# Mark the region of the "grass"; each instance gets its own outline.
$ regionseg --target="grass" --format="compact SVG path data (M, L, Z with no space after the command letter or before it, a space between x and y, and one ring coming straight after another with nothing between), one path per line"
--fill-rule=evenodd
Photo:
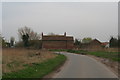
M78 54L88 52L84 50L78 50L66 49L52 49L48 51L59 51L57 52L62 51L64 51L72 53L77 53Z
M86 54L94 55L98 57L100 57L107 58L111 60L120 62L120 57L117 56L120 54L120 52L89 52Z
M80 54L93 55L98 57L107 58L111 60L120 62L120 57L118 57L120 54L120 52L112 52L98 51L93 52L81 50L68 50L67 52L75 53Z
M48 59L51 59L56 57L58 55L54 54L52 53L54 52L43 50L38 50L24 49L13 49L15 48L11 49L9 48L7 49L3 49L2 52L3 52L2 55L3 60L2 61L2 65L3 69L2 67L3 75L5 73L16 72L16 71L24 69L25 68L24 64L25 66L27 63L27 65L35 63L40 63ZM37 54L40 53L40 55Z
M84 50L67 50L67 52L79 54L85 53L84 54L88 52Z
M63 63L66 59L67 58L63 55L59 55L55 57L55 58L47 60L41 63L35 63L31 65L26 65L25 64L26 68L22 70L20 70L16 72L7 73L2 76L3 78L3 80L5 80L5 78L41 78L51 72L58 66Z
M48 51L59 51L57 52L62 51L67 51L67 49L51 49Z
M88 55L86 54L91 55L93 55L99 57L105 58L109 59L113 61L117 61L120 62L120 56L119 58L120 52L114 52L100 51L94 51L90 52L92 51L79 50L74 50L68 49L70 50L52 50L55 51L64 51L72 53L81 54L83 54Z

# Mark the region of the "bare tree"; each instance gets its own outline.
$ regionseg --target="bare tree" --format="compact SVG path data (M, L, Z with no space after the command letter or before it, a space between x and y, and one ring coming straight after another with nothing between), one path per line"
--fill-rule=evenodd
M29 36L29 40L40 40L41 39L41 35L36 33L37 32L34 32L31 28L24 26L26 27L19 28L18 31L18 35L21 40L22 38L22 36L28 34Z
M22 39L24 43L24 47L28 47L29 45L29 40L28 42L29 36L28 34L25 35L24 36L23 34Z

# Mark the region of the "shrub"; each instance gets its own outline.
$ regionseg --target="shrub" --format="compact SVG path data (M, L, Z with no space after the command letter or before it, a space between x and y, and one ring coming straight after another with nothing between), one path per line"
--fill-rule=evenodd
M42 41L40 40L30 40L29 43L29 47L27 48L37 49L41 49L42 47ZM19 42L14 46L20 48L24 47L24 43L21 41L22 42Z

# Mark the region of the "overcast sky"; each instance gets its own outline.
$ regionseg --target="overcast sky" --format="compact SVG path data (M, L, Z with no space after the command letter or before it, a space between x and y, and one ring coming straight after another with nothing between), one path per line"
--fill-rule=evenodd
M14 37L18 40L18 28L26 26L32 28L35 32L47 34L51 32L58 34L62 34L67 31L67 35L71 35L75 37L73 38L83 39L81 38L87 37L96 38L101 41L108 41L110 38L110 36L115 36L115 38L118 34L118 3L116 2L30 2L3 2L2 5L2 34L8 41L12 35Z

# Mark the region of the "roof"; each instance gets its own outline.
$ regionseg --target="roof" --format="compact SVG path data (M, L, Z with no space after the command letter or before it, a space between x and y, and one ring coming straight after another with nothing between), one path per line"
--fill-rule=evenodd
M96 39L93 40L88 43L81 43L84 45L90 45L91 43L95 43L96 42L100 44L102 43L98 40Z
M46 36L42 36L42 40L73 40L73 37L72 36L68 36L58 35L51 35L53 36L49 35L44 35Z
M89 43L93 43L96 42L100 44L102 43L98 40L96 39L93 40Z

